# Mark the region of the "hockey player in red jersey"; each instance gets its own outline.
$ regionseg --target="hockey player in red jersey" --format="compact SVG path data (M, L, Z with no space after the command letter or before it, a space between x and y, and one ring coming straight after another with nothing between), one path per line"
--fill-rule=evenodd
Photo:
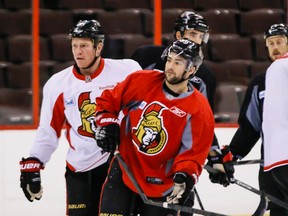
M114 60L101 57L101 52L103 48L105 35L99 22L95 20L80 20L70 32L72 52L75 60L75 65L67 68L52 76L45 85L43 91L43 100L40 121L35 140L32 146L29 157L21 160L21 187L26 197L29 201L38 200L42 197L42 190L40 174L40 170L43 169L57 147L63 125L66 125L66 137L69 143L69 147L66 158L67 164L65 178L66 178L67 200L67 215L82 215L88 216L97 215L101 189L103 183L107 174L109 153L103 153L101 149L95 143L95 132L96 128L94 123L96 107L95 101L96 97L100 95L104 89L110 89L132 72L141 69L138 63L133 60L126 59L122 60Z
M175 42L164 51L162 56L166 61L164 73L152 70L137 71L129 76L112 90L106 90L96 100L97 104L96 121L97 129L96 136L97 144L105 151L114 151L119 143L119 151L135 178L147 197L156 201L166 201L170 203L184 204L191 190L197 182L210 149L214 133L214 120L212 111L206 98L191 83L190 79L195 73L203 61L199 53L199 45L184 38ZM175 210L164 209L144 204L127 174L114 158L111 163L107 179L103 187L99 215L119 215L128 216L133 212L142 216L176 215ZM121 124L121 130L116 118L121 110L125 114Z

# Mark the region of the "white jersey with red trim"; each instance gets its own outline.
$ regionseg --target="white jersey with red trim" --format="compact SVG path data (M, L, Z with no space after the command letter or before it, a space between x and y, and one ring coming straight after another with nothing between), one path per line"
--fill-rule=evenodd
M288 89L288 56L286 55L279 59L273 62L267 71L266 78L266 87L264 104L263 111L263 122L264 146L264 171L268 171L279 166L288 165L288 153L287 149L288 143L288 113L287 109L288 105L288 99L287 95Z
M70 146L67 153L67 165L73 170L77 172L82 172L90 170L106 162L109 155L108 153L102 153L102 149L98 147L94 138L95 128L94 122L96 105L95 102L96 97L101 95L103 90L113 88L119 82L125 79L128 74L141 69L140 65L136 61L129 59L115 60L102 58L99 67L92 76L84 76L78 73L74 66L69 67L52 76L47 82L43 89L43 96L40 120L40 124L37 131L36 137L31 149L30 157L36 157L44 163L48 162L53 152L56 150L63 126L66 125L66 137Z

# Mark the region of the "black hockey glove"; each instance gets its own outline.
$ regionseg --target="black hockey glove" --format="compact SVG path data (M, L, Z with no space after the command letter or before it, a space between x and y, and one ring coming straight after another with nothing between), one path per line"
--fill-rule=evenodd
M120 127L118 121L118 120L113 114L109 113L103 113L96 116L96 122L97 130L96 128L95 138L98 146L103 149L104 152L114 152L116 148L120 141Z
M24 194L29 201L33 203L34 199L39 200L41 199L43 192L43 188L41 185L41 181L40 170L44 168L43 164L38 158L32 157L28 157L27 159L23 158L20 162L20 169L21 173L20 178L20 186L23 190Z
M227 176L230 183L235 183L234 174L235 171L233 163L233 156L230 150L230 147L226 145L221 149L222 153L222 162Z
M191 191L195 184L195 182L192 178L192 177L187 174L183 172L178 172L174 175L173 179L174 183L174 187L172 192L171 195L168 196L166 200L169 204L183 204L188 198Z
M208 155L208 160L207 165L218 171L219 172L209 172L208 170L209 176L209 178L212 183L217 183L222 185L225 187L227 187L230 183L225 172L225 169L222 160L222 154L219 152L222 150L216 151L218 150L214 150L215 155L213 156Z

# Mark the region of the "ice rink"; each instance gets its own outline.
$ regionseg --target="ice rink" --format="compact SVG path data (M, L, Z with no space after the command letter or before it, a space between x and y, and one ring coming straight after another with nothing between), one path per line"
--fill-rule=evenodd
M66 150L68 145L63 135L60 141L58 148L42 173L42 184L44 188L44 193L42 199L31 203L27 201L22 192L19 179L20 174L19 167L19 160L23 157L27 157L30 147L35 135L35 130L2 130L0 133L0 191L0 216L16 216L20 215L31 216L49 216L53 215L58 216L65 216L65 185L64 178ZM259 196L237 185L231 185L225 188L217 184L212 184L209 179L207 172L204 170L196 187L205 210L212 211L224 214L242 216L251 215L257 207L259 202ZM235 178L236 178L258 189L257 177L259 164L253 165L241 165L235 166ZM217 135L220 145L230 144L229 143L236 129L237 128L216 128L215 131ZM259 159L260 145L259 142L245 159ZM194 208L199 208L197 201Z

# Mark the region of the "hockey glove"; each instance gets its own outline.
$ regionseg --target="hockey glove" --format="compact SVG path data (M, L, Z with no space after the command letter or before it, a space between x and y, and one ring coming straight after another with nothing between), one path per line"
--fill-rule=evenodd
M225 171L227 176L230 183L235 183L234 174L235 171L233 163L233 156L230 150L229 146L226 145L221 149L222 153L222 160Z
M182 204L186 201L189 196L190 192L192 189L195 183L192 178L192 177L187 174L183 172L177 172L174 176L173 180L174 182L174 187L172 192L171 195L168 196L166 200L169 204Z
M225 187L227 187L230 183L225 172L225 170L222 161L222 155L219 151L215 150L213 151L214 155L213 156L209 155L207 165L213 168L214 169L218 170L218 172L209 172L209 178L212 183L217 183L222 185Z
M23 190L24 194L29 201L33 203L34 199L39 200L41 199L43 192L43 188L41 185L41 181L40 170L44 168L43 164L38 158L32 157L28 157L27 159L23 158L22 157L22 161L20 161L20 169L21 173L20 178L20 186Z
M104 152L114 152L116 148L120 141L120 127L118 121L118 120L113 114L109 113L103 113L96 116L96 122L97 130L96 128L95 138L98 146L103 149Z

